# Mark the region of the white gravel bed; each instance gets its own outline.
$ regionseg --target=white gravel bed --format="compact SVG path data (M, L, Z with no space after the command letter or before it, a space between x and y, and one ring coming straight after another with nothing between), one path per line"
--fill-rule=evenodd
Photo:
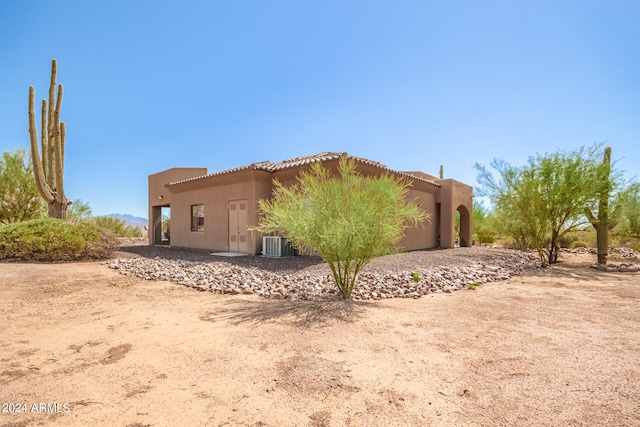
M254 294L273 299L313 299L338 298L339 294L327 265L308 257L294 257L286 259L270 259L252 256L223 261L206 259L201 252L177 251L166 250L167 258L138 256L111 260L109 266L123 274L136 276L148 280L164 280L201 290L224 294ZM489 282L505 280L526 270L539 268L539 260L535 255L518 251L475 247L443 250L420 251L391 255L375 259L360 273L352 294L352 299L418 298L429 293L450 292ZM171 259L178 255L196 260L182 259ZM138 248L136 253L140 256L144 249Z

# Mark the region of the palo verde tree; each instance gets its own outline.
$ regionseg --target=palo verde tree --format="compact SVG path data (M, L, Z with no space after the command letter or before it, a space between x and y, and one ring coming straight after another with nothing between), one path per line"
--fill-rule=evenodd
M34 177L31 163L27 160L26 151L23 147L13 152L4 152L0 161L0 193L2 196L0 199L0 224L5 224L26 221L39 218L43 215L45 210L44 203L38 193Z
M66 219L67 207L71 202L65 197L63 180L65 140L66 130L65 123L60 121L60 112L62 104L63 90L63 85L59 84L56 91L57 61L53 58L48 104L45 99L42 100L41 123L41 140L42 158L39 152L35 113L35 87L29 86L29 129L32 159L35 179L39 193L48 205L49 217L61 219Z
M480 245L485 244L490 244L496 242L496 233L494 223L494 215L481 201L474 200L472 210L473 232L475 242Z
M601 195L609 190L607 186L611 184L603 179L603 165L598 155L601 145L597 144L589 148L583 148L570 152L557 152L529 159L527 165L520 167L514 167L501 160L494 160L490 165L497 171L500 178L496 180L491 173L483 166L476 164L481 195L489 196L496 212L497 223L503 232L516 241L522 249L535 248L540 256L543 267L557 262L560 246L560 239L568 233L579 229L588 224L585 214L585 209L598 203Z
M615 199L615 207L614 211L618 224L615 230L617 234L625 238L631 238L640 239L640 183L633 182L624 190L617 193Z
M259 200L260 212L264 215L254 229L264 234L283 233L294 246L303 251L317 251L330 268L341 296L345 299L350 297L359 272L374 257L385 255L396 248L407 227L416 226L429 217L418 205L405 199L411 183L408 179L394 177L389 174L373 177L362 176L358 171L355 161L344 155L339 160L339 177L334 175L319 163L314 163L309 172L303 171L297 176L298 183L287 187L275 179L272 200Z

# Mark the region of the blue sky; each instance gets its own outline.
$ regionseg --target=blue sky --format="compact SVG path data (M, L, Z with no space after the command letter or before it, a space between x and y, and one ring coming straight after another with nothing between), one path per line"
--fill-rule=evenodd
M66 86L61 118L68 124L65 179L67 197L88 202L95 214L126 213L147 217L147 175L173 167L204 166L212 172L266 160L274 161L324 151L346 152L379 161L396 170L419 170L436 175L443 164L446 177L476 185L475 162L487 165L496 157L520 166L532 155L606 142L613 147L613 157L629 179L640 174L640 1L397 1L172 1L40 1L0 0L0 152L28 146L28 87L35 85L37 102L46 97L52 57L58 59L58 81Z

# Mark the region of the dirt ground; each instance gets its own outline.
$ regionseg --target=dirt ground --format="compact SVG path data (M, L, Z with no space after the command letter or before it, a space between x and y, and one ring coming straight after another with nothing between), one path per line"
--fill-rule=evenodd
M573 256L555 267L468 290L410 299L361 302L265 300L255 296L225 296L198 291L164 282L151 282L119 274L102 263L49 264L0 263L0 426L306 426L640 426L640 274L604 273L587 268L593 258Z

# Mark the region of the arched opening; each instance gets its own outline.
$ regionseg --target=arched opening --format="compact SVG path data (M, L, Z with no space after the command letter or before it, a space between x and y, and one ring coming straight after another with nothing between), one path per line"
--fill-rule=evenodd
M459 205L456 211L456 217L455 226L457 246L462 247L470 247L472 244L472 228L471 213L467 207L463 205Z
M170 245L170 230L171 210L169 204L164 206L154 206L152 212L152 225L153 241L155 245Z

